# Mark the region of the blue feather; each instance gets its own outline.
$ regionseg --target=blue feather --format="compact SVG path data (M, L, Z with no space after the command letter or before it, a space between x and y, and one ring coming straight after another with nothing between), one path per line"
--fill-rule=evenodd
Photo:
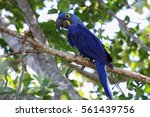
M105 65L99 62L100 61L95 61L96 69L98 73L100 81L104 89L106 94L109 98L111 101L113 98L111 91L109 87L109 84L107 74L105 69Z

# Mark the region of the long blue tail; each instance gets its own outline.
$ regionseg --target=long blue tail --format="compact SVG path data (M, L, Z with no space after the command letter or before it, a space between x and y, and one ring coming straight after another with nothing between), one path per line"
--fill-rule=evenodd
M99 62L100 61L95 61L96 69L98 73L100 80L101 83L105 91L106 96L108 96L111 101L113 98L111 91L109 87L109 83L106 70L105 69L105 65Z

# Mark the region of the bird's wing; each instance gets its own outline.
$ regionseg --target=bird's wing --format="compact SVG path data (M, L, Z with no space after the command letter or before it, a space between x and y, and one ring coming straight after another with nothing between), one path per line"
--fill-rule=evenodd
M68 31L68 40L70 44L75 46L80 52L86 56L87 56L95 60L97 60L103 63L104 64L110 64L108 63L112 61L112 60L111 56L108 54L100 40L95 36L86 28L82 26L79 24L73 24L69 26Z

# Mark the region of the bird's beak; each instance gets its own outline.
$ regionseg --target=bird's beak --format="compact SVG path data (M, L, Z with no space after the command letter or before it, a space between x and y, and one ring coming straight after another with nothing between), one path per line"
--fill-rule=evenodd
M68 21L66 21L62 19L57 18L56 23L56 27L59 31L61 26L63 28L68 28L69 26L67 22Z

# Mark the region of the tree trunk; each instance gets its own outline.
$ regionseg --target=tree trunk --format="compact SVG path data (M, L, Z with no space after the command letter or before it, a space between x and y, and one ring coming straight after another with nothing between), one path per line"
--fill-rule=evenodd
M36 72L37 74L42 76L42 78L45 78L47 74L48 75L52 82L52 84L60 85L58 87L59 90L64 91L66 90L71 98L74 99L82 99L74 88L70 81L61 74L61 72L57 66L57 65L55 62L54 57L49 55L45 53L35 54L35 53L33 54L28 54L28 56L24 59L26 60L26 64ZM21 0L17 0L18 4L20 8L24 14L31 29L38 39L40 39L41 42L44 43L46 42L46 38L45 38L44 34L40 28L36 19L35 19L31 9L27 2L28 1ZM1 33L1 35L5 40L7 44L8 42L9 47L15 52L22 50L22 45L21 41L16 38L11 36L7 34ZM6 27L7 27L10 25L9 21L5 20L7 19L5 18L0 17L0 24L1 24ZM53 99L60 99L61 94L60 91L56 91L58 90L54 91L54 95Z

